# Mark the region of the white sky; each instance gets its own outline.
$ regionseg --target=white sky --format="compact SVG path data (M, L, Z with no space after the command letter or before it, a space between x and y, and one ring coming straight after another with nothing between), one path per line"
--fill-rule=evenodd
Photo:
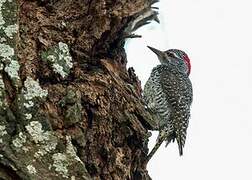
M159 63L154 53L147 49L146 44L162 50L166 50L170 48L177 48L186 51L190 58L192 65L192 69L190 78L193 84L194 96L188 133L183 157L179 157L178 147L176 143L172 143L166 148L163 146L159 149L150 162L148 168L150 174L153 180L186 180L252 180L252 108L251 104L252 100L252 14L252 0L214 0L208 1L204 0L162 0L159 2L161 26L154 22L147 26L142 28L135 33L143 35L142 39L135 39L128 41L126 45L128 58L128 67L133 66L143 85L147 80L152 68ZM150 146L153 147L157 133L152 133L155 135L151 140Z

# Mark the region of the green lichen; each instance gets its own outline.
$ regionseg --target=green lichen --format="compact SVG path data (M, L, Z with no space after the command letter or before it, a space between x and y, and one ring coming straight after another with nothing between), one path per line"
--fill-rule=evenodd
M77 103L73 105L68 107L66 111L65 117L64 119L64 123L66 126L70 126L76 123L81 121L82 116L81 115L82 105L79 103Z
M24 82L24 84L21 90L21 93L18 94L16 100L16 102L17 104L19 117L22 121L26 121L28 122L34 119L32 118L38 118L38 111L39 105L45 102L46 98L48 94L48 90L41 87L38 80L34 80L34 79L28 76Z
M34 106L34 103L31 101L27 101L29 102L24 103L24 106L28 109ZM26 113L25 116L27 117ZM29 119L30 119L30 118L29 117Z
M38 80L36 81L31 78L32 77L27 77L26 81L24 83L24 87L26 88L22 90L23 94L25 102L24 101L24 106L28 109L34 106L34 104L33 100L38 98L43 99L48 95L48 91L47 90L43 90L40 86ZM31 115L25 115L30 119L31 119Z
M6 29L8 26L17 24L17 5L16 0L0 0L0 25L1 29Z
M4 2L6 2L6 0L0 0L0 23L1 27L4 23L5 25L5 23L2 12L2 7Z
M84 164L77 155L76 152L76 150L71 141L71 137L70 136L66 136L67 144L66 149L66 153L71 157L82 164Z
M0 73L0 109L5 109L6 104L5 99L5 97L6 95L4 82L2 78L2 76Z
M26 142L26 138L27 138L25 134L21 132L20 132L16 138L12 141L12 143L14 146L14 147L18 149L23 147L24 143Z
M55 150L57 145L57 141L56 137L51 137L53 138L47 141L45 141L45 143L41 145L40 146L39 150L34 154L34 157L38 159L39 159L49 153Z
M36 97L38 97L42 98L46 97L48 93L47 90L43 90L40 86L38 81L33 80L31 77L27 77L26 81L24 82L24 86L26 89L24 91L24 96L26 100L31 100Z
M43 52L41 55L42 59L50 64L53 69L54 72L59 74L62 78L65 78L70 73L70 69L73 67L72 58L70 54L68 45L62 42L59 42L57 46L53 47L47 51Z
M32 174L36 174L37 173L36 169L33 165L29 165L26 167L29 173Z
M6 44L0 44L0 54L2 61L11 60L14 55L14 47L13 49L10 45Z
M16 24L12 24L14 25L10 25L5 28L4 31L7 36L12 39L17 32L18 30L18 25Z
M0 143L3 143L2 137L7 134L6 127L4 125L0 125Z
M5 69L4 69L7 74L8 74L10 78L17 81L18 80L20 80L18 73L20 66L18 62L19 61L17 61L13 59L11 60L7 63L6 62L6 66Z
M12 0L0 0L0 53L0 66L4 66L4 70L8 75L11 78L12 82L16 88L19 87L20 83L20 78L18 74L18 73L20 66L17 60L17 58L15 52L16 41L15 37L18 31L17 18L17 6L16 1Z
M81 101L80 98L81 97L77 97L76 92L76 91L71 88L69 88L65 91L67 91L67 95L62 98L59 103L62 107L63 107L69 104L74 104L79 101Z
M69 177L68 172L69 161L68 160L66 155L62 153L55 153L54 155L53 153L52 160L53 158L53 163L52 165L55 169L56 172L60 174L65 178L68 178Z
M6 39L4 37L0 37L0 43L6 42Z
M67 127L74 125L76 123L81 121L82 117L82 111L81 98L75 90L70 87L70 88L67 89L67 95L62 98L59 103L60 105L66 109L64 116L64 125Z
M52 155L53 162L52 167L54 167L56 172L60 174L61 175L65 178L69 178L68 167L76 163L76 162L81 163L82 166L84 166L84 164L77 155L76 152L76 151L71 141L71 137L70 136L66 136L66 142L67 140L66 148L66 152L64 153L56 153Z
M11 45L5 44L0 43L0 64L3 63L5 67L4 70L7 73L14 83L15 84L20 81L20 79L18 73L20 66L18 62L15 57L14 50L15 49L10 46Z
M28 113L25 113L25 118L28 120L32 119L32 114Z
M35 158L39 158L56 149L57 143L57 139L54 135L52 131L44 131L42 127L42 124L38 121L32 121L27 125L25 127L31 138L39 147L37 152L35 152L34 156Z
M40 122L36 121L32 121L27 125L25 126L32 139L35 143L42 143L46 141L50 140L52 133L48 131L44 131L42 128L42 124Z

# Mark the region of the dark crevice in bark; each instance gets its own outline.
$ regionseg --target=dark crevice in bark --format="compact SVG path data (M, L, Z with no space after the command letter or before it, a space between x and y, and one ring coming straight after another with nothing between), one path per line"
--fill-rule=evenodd
M21 179L16 173L16 172L9 167L5 166L1 164L0 165L0 179L5 180L21 180Z

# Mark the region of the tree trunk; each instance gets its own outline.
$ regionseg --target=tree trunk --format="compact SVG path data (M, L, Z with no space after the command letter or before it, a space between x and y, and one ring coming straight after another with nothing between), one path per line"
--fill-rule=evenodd
M0 179L116 179L124 180L129 179L150 179L146 168L145 159L147 154L148 130L157 127L150 115L145 109L141 99L141 86L132 68L126 69L126 56L123 48L125 39L132 36L131 32L155 17L156 13L150 7L155 1L139 0L3 0L0 3L0 128Z

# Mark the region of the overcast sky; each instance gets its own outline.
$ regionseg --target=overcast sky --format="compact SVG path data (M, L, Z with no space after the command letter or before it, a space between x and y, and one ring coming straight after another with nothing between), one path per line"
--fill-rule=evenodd
M161 26L154 22L136 32L137 34L141 34L144 38L129 40L126 45L129 67L134 67L136 73L142 82L142 87L147 80L152 68L159 63L154 53L147 49L146 44L162 50L166 50L172 48L182 49L188 54L191 60L192 68L190 78L193 84L194 96L186 144L184 150L184 157L179 157L178 147L176 143L171 143L166 149L163 145L157 152L151 160L148 167L149 172L153 180L186 180L252 180L252 114L252 73L251 69L252 63L252 0L214 0L208 1L204 0L160 0L161 2L157 4L160 8L160 14ZM151 138L150 147L154 144L157 133L153 133L153 137Z

